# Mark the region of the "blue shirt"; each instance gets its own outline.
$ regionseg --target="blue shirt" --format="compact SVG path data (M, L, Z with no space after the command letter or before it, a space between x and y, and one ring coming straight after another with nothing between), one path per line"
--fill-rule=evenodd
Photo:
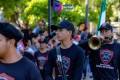
M34 27L33 33L38 34L40 30L39 29L37 26L35 29Z

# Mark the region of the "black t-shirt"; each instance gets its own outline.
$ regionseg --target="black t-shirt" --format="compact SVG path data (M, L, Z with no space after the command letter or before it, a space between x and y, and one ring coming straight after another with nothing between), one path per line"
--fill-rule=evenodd
M78 46L74 44L69 48L65 49L60 48L61 52L61 54L63 62L63 66L65 70L66 74L68 80L81 80L83 67L84 56L83 49ZM56 48L55 48L51 50L48 55L48 59L45 66L46 78L45 80L52 80L52 75L53 67L55 67L55 80L62 80L61 77L60 71L60 67L58 63L57 58Z
M117 79L118 77L118 72L116 71L120 70L118 67L119 67L120 63L120 44L115 42L113 44L109 44L101 45L101 46L98 50L94 50L90 49L88 45L88 41L85 41L84 43L79 46L83 47L85 50L89 50L90 52L89 56L90 60L91 69L93 73L93 77L96 78L102 78L113 79Z
M42 53L39 51L35 52L35 55L34 56L37 63L37 65L40 70L42 76L44 79L45 74L44 67L45 64L48 59L48 51L44 53Z
M26 58L24 56L22 59L14 63L10 63L10 64L0 62L0 80L42 80L40 73L35 64Z

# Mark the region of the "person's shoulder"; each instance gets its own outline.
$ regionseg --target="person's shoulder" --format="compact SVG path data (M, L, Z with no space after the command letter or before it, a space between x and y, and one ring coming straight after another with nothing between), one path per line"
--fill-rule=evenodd
M40 52L38 49L35 53L35 54L39 54Z
M28 80L42 80L39 70L37 67L38 66L34 64L36 63L34 63L28 59L24 57L23 56L24 62L23 66L24 65L23 67L26 69L23 69L27 72L26 76L28 76Z
M55 54L56 52L56 47L55 47L48 51L49 53L50 54Z
M84 56L84 51L80 46L73 44L74 48L73 47L74 53L75 54L80 57L80 56Z
M36 67L35 63L28 59L29 58L23 57L23 61L22 61L24 64L24 66L29 67Z
M78 45L73 44L74 50L79 51L84 50Z
M48 51L48 56L52 56L50 57L55 56L56 52L56 47L52 48L52 49Z
M114 43L118 44L119 46L120 44L120 43L116 41Z
M83 30L80 35L85 35L86 34Z
M34 54L34 57L36 57L40 52L38 49Z
M120 43L116 42L114 42L114 45L117 47L120 46ZM119 48L120 48L120 47L119 47Z

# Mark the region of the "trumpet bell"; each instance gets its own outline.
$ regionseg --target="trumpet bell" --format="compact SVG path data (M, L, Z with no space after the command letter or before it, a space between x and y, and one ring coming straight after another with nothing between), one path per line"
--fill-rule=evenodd
M91 37L88 42L89 47L94 50L96 50L100 48L101 44L101 42L99 38L95 37Z

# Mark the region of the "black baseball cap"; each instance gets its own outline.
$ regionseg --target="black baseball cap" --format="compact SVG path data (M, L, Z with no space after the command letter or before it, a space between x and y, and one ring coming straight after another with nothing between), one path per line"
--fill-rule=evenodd
M113 31L113 27L108 23L103 23L98 30L104 29Z
M7 38L11 39L15 39L16 41L17 42L24 37L23 36L22 34L15 26L10 23L4 22L5 23L0 23L0 34L1 34Z
M65 29L73 31L72 32L73 35L75 31L74 25L69 21L67 20L63 20L61 21L56 25L52 25L51 28L53 30L57 30L58 28L61 29L65 28Z
M44 39L40 39L39 43L46 43L47 44L48 43L48 39L46 38Z

